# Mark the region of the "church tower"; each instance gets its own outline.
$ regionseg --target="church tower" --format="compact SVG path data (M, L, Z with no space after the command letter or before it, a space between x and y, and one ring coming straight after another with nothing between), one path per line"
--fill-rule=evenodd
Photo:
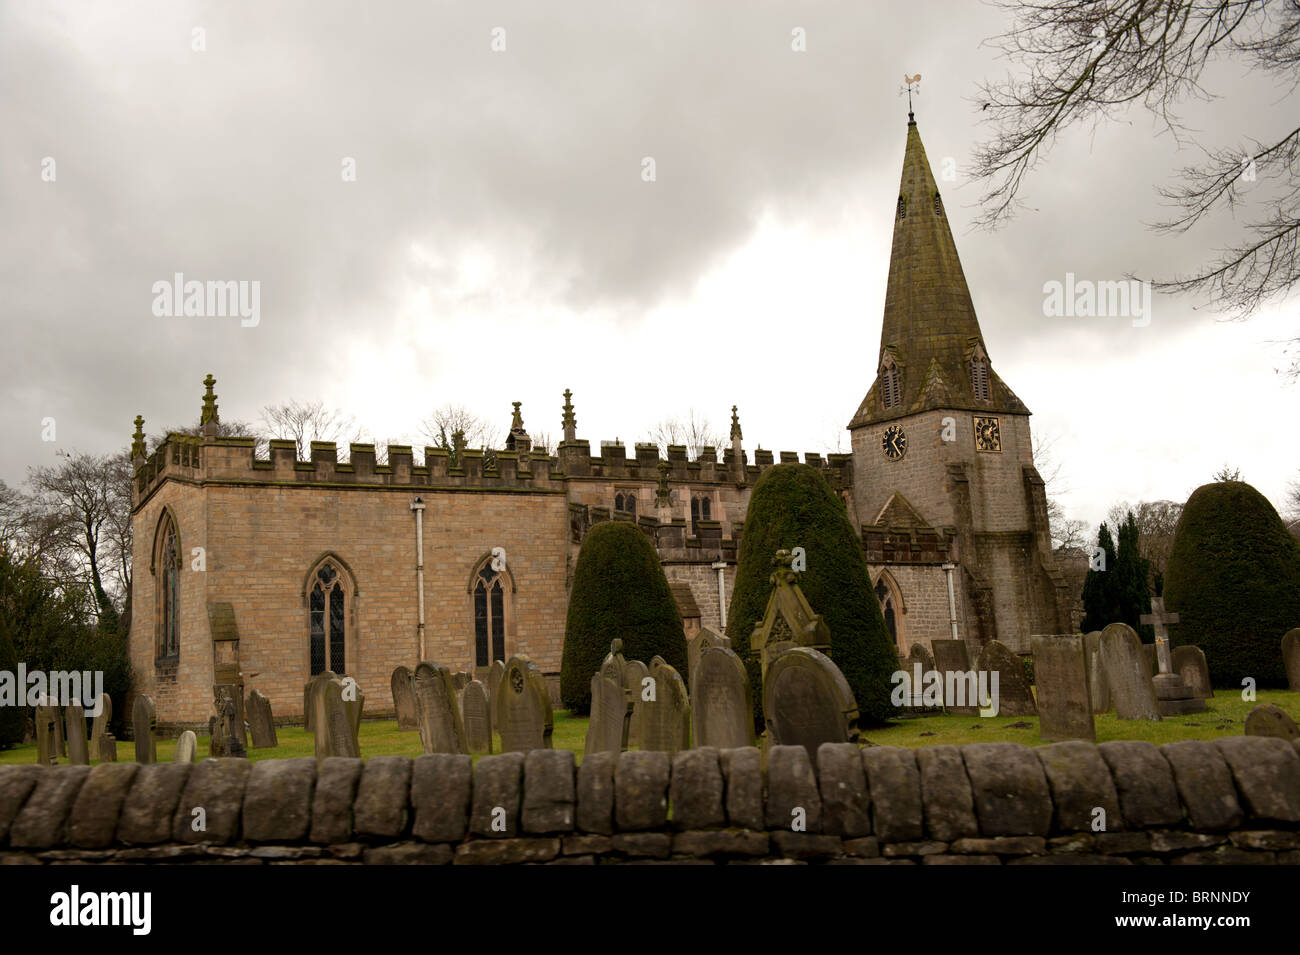
M1029 635L1068 632L1068 596L1051 551L1044 484L1033 463L1028 409L997 373L975 312L944 207L911 111L897 203L876 379L848 426L852 436L854 500L873 582L900 650L936 639L965 639L972 650L995 638L1027 652Z

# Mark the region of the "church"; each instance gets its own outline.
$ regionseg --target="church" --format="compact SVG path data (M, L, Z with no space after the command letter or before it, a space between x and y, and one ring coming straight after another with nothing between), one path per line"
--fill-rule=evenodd
M574 394L566 389L560 409L563 438L553 455L534 451L517 402L505 448L493 452L425 447L419 464L410 446L389 445L386 463L378 463L374 445L352 444L343 462L334 443L312 442L309 460L298 460L295 441L272 440L267 458L258 457L254 438L221 436L215 380L207 376L198 435L172 434L150 455L139 416L132 445L134 562L130 648L136 692L152 695L160 728L206 728L216 683L261 690L281 718L301 716L304 683L323 669L353 677L365 693L367 713L393 712L389 679L395 667L429 659L459 671L522 653L538 664L557 694L569 585L584 534L606 519L633 522L654 542L690 638L700 627L724 628L749 495L765 469L799 454L745 449L738 409L732 409L729 447L704 449L691 461L686 448L600 443L597 456L579 432ZM1070 633L1071 593L1052 553L1043 480L1034 467L1028 409L995 371L913 114L909 114L875 381L849 422L851 454L804 454L843 499L861 539L872 582L899 651L938 639L966 639L974 651L992 638L1026 650L1030 634Z

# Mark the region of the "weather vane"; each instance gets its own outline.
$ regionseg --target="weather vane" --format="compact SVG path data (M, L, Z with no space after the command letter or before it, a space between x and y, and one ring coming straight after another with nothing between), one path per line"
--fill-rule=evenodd
M910 76L905 73L904 80L905 84L904 88L899 90L899 95L906 91L908 96L909 114L909 120L913 120L912 94L914 89L919 96L919 83L921 79L921 74Z

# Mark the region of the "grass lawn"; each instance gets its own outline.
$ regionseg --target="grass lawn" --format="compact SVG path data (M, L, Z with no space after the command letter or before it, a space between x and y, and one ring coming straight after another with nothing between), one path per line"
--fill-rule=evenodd
M1210 739L1243 734L1246 716L1257 703L1269 702L1281 707L1300 723L1300 694L1283 690L1259 690L1257 701L1242 702L1240 692L1220 691L1208 702L1208 712L1153 721L1120 721L1112 713L1095 717L1097 742L1130 738L1157 744L1186 739ZM932 745L1003 741L1019 742L1031 746L1042 745L1036 717L996 717L990 718L937 715L897 720L888 727L864 730L862 739L878 745L918 747ZM382 755L422 755L418 732L397 732L395 721L363 721L360 728L360 746L363 757ZM277 748L248 751L250 760L314 756L313 736L300 728L279 726ZM580 762L588 719L570 716L565 709L554 712L554 747L573 751ZM0 753L0 765L35 764L36 746L28 743ZM176 741L164 740L157 743L158 760L171 761ZM134 743L118 741L118 760L128 761L134 758ZM207 754L208 738L201 736L198 749L201 758Z

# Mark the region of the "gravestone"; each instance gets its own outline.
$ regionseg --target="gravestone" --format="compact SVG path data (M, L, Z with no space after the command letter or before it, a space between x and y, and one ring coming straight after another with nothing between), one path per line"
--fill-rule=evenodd
M1079 637L1047 636L1031 636L1031 644L1037 693L1037 706L1041 737L1049 742L1079 739L1095 743L1095 730L1084 649L1084 639Z
M454 677L448 669L436 663L422 662L416 667L413 677L413 691L416 707L416 717L424 754L443 753L463 754L468 752L465 731L457 705Z
M1105 669L1101 662L1100 645L1101 631L1092 631L1083 638L1086 661L1090 701L1093 714L1106 713L1110 708L1110 693Z
M700 656L705 650L715 646L731 647L731 642L729 638L716 632L709 627L702 627L694 637L688 640L687 648L688 670L687 677L689 681L693 676L694 670Z
M491 726L489 715L487 690L483 683L474 679L465 688L461 695L462 717L468 754L491 754L493 750Z
M273 748L279 745L270 702L260 690L254 689L249 692L245 708L248 722L252 748Z
M943 639L931 641L931 649L934 656L935 668L942 676L945 689L945 711L952 715L973 716L979 713L979 705L970 705L971 701L967 700L963 705L957 705L947 698L947 688L951 683L958 686L964 685L964 680L949 681L948 673L967 673L972 671L967 644L964 640Z
M934 657L927 645L920 643L913 643L906 658L900 658L900 665L907 674L913 698L903 710L914 712L928 712L935 708L923 706L922 695L928 674L937 670ZM920 670L916 669L919 664Z
M362 717L366 697L363 691L353 678L342 676L339 681L343 684L342 699L348 719L353 740L359 740L359 729Z
M473 678L469 672L465 671L458 671L453 674L453 687L455 692L459 694L468 684Z
M1179 622L1179 614L1166 612L1163 605L1163 597L1150 597L1151 612L1140 616L1140 623L1153 626L1155 637L1154 652L1158 670L1153 678L1152 683L1159 713L1163 716L1179 715L1206 711L1205 703L1173 668L1167 624Z
M753 703L748 675L743 662L732 649L724 647L713 647L703 652L698 660L691 686L691 718L695 746L725 749L748 747L755 745Z
M1004 644L995 639L986 644L978 656L977 671L991 673L995 671L999 674L997 699L998 707L997 715L1008 716L1029 716L1038 715L1032 690L1022 660ZM988 677L989 692L992 693L992 678Z
M769 665L764 686L764 716L770 745L803 745L815 766L818 748L824 743L840 743L856 741L858 708L851 690L841 671L827 656L809 647L793 647L774 659Z
M391 691L396 711L397 727L398 731L418 730L419 726L416 714L416 709L412 683L413 675L410 669L404 665L394 669L391 678Z
M1214 696L1210 681L1207 662L1203 651L1199 647L1192 645L1184 645L1172 649L1172 666L1174 671L1181 676L1185 684L1189 686L1197 699L1208 699Z
M197 738L193 730L184 730L178 739L174 753L173 762L179 763L186 762L191 763L195 762L197 754Z
M643 713L645 680L649 678L649 669L645 663L636 660L626 662L624 669L623 684L632 708L629 724L628 748L641 748L642 730L641 723L644 717Z
M221 756L235 758L246 758L247 754L242 723L233 697L219 692L214 702L218 712L215 724L210 724L215 730L215 737L220 739Z
M1249 736L1263 736L1274 737L1290 741L1300 739L1300 729L1295 721L1286 711L1271 703L1261 703L1252 709L1246 718L1245 734Z
M57 765L59 761L58 738L56 733L57 713L56 707L46 704L34 707L34 718L38 765Z
M151 697L145 694L139 694L134 701L133 712L133 725L136 762L144 764L156 762L156 743L154 737L154 730L156 719L156 710Z
M591 680L592 706L584 747L584 755L606 752L618 753L627 750L631 712L626 689L603 672L597 672Z
M1142 655L1149 674L1153 677L1159 673L1156 654L1156 648L1154 644L1142 644Z
M502 752L526 752L533 749L549 748L548 720L551 715L549 697L539 670L534 677L535 666L524 654L514 655L506 666L495 699L494 724L501 739ZM540 693L538 687L539 679L542 685Z
M543 749L553 749L553 708L548 684L544 675L536 663L526 658L525 673L535 695L542 714L542 737Z
M639 702L640 714L640 749L673 754L690 748L690 706L686 686L679 673L659 656L652 658L649 670L653 700Z
M505 661L495 660L488 669L486 684L488 693L489 713L494 732L499 732L496 722L497 716L496 703L498 689L504 677L505 671Z
M822 616L814 612L798 583L798 572L793 570L793 556L789 550L778 550L772 561L774 570L769 579L773 589L767 602L763 618L753 628L750 640L751 653L759 658L761 678L765 683L767 670L773 661L791 647L800 646L809 647L823 653L829 653L831 638L829 629Z
M315 754L318 761L331 756L353 757L360 757L358 740L353 730L353 724L343 697L345 684L335 677L327 681L318 681L312 695L312 725L315 743Z
M53 711L56 750L60 757L67 757L67 743L64 730L63 717L63 711L59 703L56 694L56 698L50 700Z
M313 702L316 689L318 685L327 682L335 677L334 673L328 669L308 679L310 680L304 685L304 729L309 732L313 732L314 706Z
M91 743L91 750L97 760L101 762L115 762L117 758L115 737L108 731L113 712L111 697L106 693L102 693L100 697L100 713L94 717L92 724Z
M1100 640L1100 654L1110 690L1111 702L1119 719L1136 720L1159 720L1161 716L1148 667L1142 653L1140 639L1132 628L1122 623L1113 623L1103 629Z
M65 714L66 734L69 758L69 763L73 765L89 765L90 761L84 709L76 699L66 707Z
M1290 690L1294 692L1300 692L1300 627L1287 631L1281 642L1281 652Z

